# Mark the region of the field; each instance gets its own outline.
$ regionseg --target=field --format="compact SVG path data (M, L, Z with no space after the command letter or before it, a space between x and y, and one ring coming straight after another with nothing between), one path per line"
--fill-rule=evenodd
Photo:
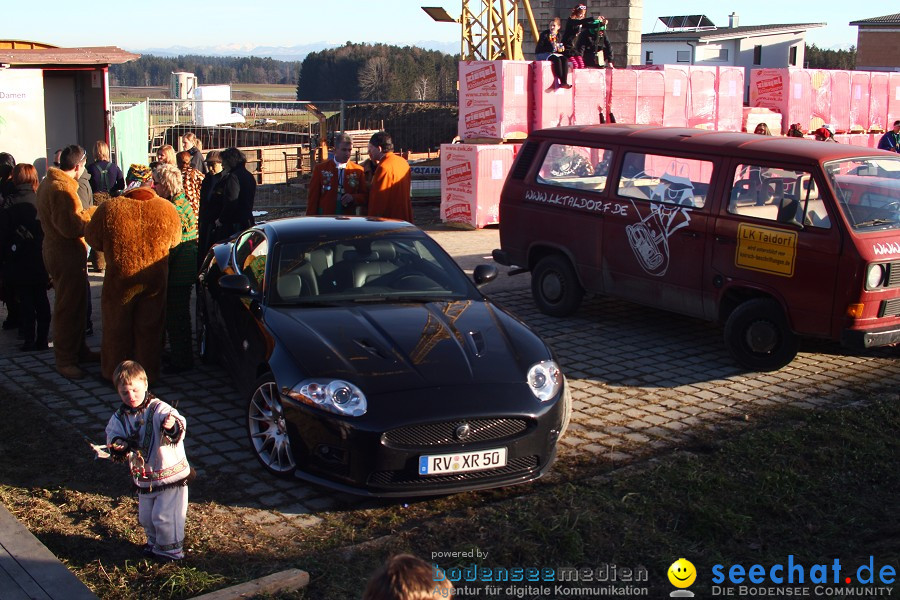
M281 85L277 84L232 84L232 100L280 101L291 101L296 99L296 86L292 84ZM130 87L110 86L110 102L128 102L139 101L147 99L168 99L169 95L167 86Z

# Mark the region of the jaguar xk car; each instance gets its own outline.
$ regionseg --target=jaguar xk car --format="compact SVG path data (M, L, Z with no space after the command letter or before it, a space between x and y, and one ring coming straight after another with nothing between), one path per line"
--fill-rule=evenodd
M262 223L211 249L200 271L197 307L198 344L202 359L221 361L245 393L247 428L251 447L262 465L274 475L291 476L352 493L381 496L420 496L494 487L532 481L547 472L555 458L557 443L568 425L571 403L566 380L551 349L521 321L486 298L476 287L497 278L495 265L478 265L471 281L446 252L424 232L407 222L360 217L303 217Z

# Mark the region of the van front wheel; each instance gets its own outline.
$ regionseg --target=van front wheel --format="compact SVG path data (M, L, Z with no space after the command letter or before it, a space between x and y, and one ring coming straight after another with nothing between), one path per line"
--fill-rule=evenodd
M790 330L787 320L779 304L771 299L759 298L742 303L731 313L726 322L724 330L725 343L734 359L743 366L754 371L774 371L790 363L797 354L798 346L797 336Z
M567 258L558 254L553 254L540 259L532 273L532 292L535 303L542 312L549 315L560 317L569 315L575 312L581 303L584 293L573 268Z

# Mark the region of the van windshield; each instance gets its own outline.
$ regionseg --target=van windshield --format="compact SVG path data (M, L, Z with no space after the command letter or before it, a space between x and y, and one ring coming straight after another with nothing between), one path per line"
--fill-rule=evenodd
M825 169L837 194L838 204L854 230L862 231L900 229L900 157L876 158L862 158L843 160L826 163Z

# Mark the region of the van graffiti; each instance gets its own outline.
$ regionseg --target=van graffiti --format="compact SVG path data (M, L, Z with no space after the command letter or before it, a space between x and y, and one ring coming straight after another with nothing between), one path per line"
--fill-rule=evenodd
M547 192L532 190L528 189L525 194L525 200L577 209L584 210L595 213L607 214L625 216L628 214L628 205L607 201L606 202L572 195L565 195L558 193L547 194Z
M881 256L881 255L896 254L900 254L900 243L877 243L872 246L874 254Z

